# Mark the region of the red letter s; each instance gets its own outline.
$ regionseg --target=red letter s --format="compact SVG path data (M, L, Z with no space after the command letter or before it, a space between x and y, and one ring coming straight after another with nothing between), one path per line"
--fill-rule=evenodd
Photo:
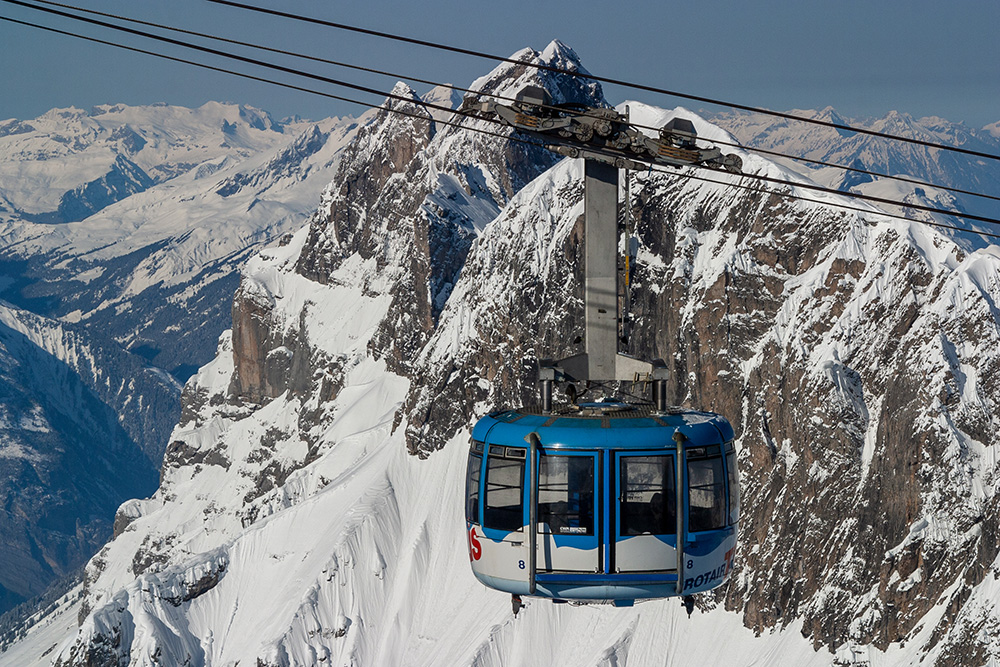
M469 538L470 560L475 561L480 560L482 553L481 545L477 538L474 526L469 533Z

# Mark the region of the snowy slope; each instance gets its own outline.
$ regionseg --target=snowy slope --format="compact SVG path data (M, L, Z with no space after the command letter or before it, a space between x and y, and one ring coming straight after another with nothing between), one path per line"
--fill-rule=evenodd
M1000 255L990 248L969 253L927 227L686 179L686 173L639 175L630 195L640 244L630 353L670 360L672 400L725 413L737 427L744 502L737 570L727 589L702 598L691 620L669 599L625 609L532 603L513 620L508 599L475 583L467 565L461 499L469 425L484 411L531 398L533 359L570 354L582 326L581 165L519 153L516 144L436 126L430 116L404 119L377 112L358 128L307 226L262 251L248 263L234 303L234 329L220 338L217 356L185 385L183 418L172 434L157 494L119 508L116 536L87 566L80 631L60 647L56 664L465 665L830 664L855 652L873 665L992 664L1000 653L999 617L993 605L998 560L997 431L1000 426ZM529 81L546 86L556 98L603 103L600 92L505 64L475 84L515 91ZM516 56L580 67L573 51L555 42L541 53L525 50ZM786 179L800 178L786 168L747 154L744 169ZM659 123L672 112L633 105L636 120ZM725 137L722 131L695 117L699 135Z
M75 109L55 110L29 122L0 122L0 256L0 289L25 308L0 307L0 325L17 343L5 351L5 365L17 370L5 387L4 404L18 415L45 400L62 404L65 412L97 411L105 421L80 427L57 419L45 433L12 430L0 480L5 496L29 499L6 507L26 514L4 522L1 611L40 593L47 584L79 568L109 537L116 507L124 498L151 494L170 430L178 419L180 385L167 371L184 378L212 356L217 335L229 326L231 300L238 281L237 268L252 250L292 228L311 210L356 122L334 120L280 126L263 113L248 107L210 103L199 108L102 106L86 112ZM87 456L86 443L96 443L89 463L106 466L102 448L123 440L140 465L126 457L118 480L75 460ZM33 366L62 368L66 380L48 387L21 375ZM47 534L46 518L61 511L68 523ZM158 370L121 348L126 347L167 370ZM65 221L63 214L75 206L81 221ZM74 390L99 403L81 407Z
M0 123L0 196L14 210L8 214L11 218L44 216L50 222L74 221L58 214L69 193L77 192L106 175L118 158L126 158L153 182L164 182L196 166L228 157L238 159L275 147L282 142L282 128L262 112L253 108L210 102L197 109L167 106L137 107L101 105L88 111L73 108L52 110L31 121L10 120Z
M68 636L76 632L78 623L80 585L70 592L56 600L53 608L43 615L41 612L35 617L28 619L30 626L24 629L17 642L8 647L0 655L0 664L22 667L48 667L52 662L55 652Z

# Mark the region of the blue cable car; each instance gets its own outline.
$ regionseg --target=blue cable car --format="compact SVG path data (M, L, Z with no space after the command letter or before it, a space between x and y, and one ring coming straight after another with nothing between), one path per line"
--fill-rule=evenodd
M551 407L549 411L523 408L493 413L479 420L473 430L467 471L466 518L472 570L479 581L489 587L513 594L515 614L522 594L559 600L610 601L626 607L638 599L686 596L715 588L727 580L732 568L739 516L739 488L732 429L728 421L717 414L677 409L655 410L652 405L603 402Z
M466 526L473 573L485 586L511 593L515 616L524 594L557 600L610 601L625 607L640 599L682 596L689 614L694 606L692 595L724 584L731 572L736 548L739 513L739 486L732 426L719 414L667 407L668 367L660 360L649 362L618 352L618 342L627 338L631 319L623 312L630 302L630 260L619 264L619 170L645 168L633 150L643 145L664 164L706 166L740 172L738 156L722 156L718 149L698 148L693 123L678 118L661 128L659 143L641 136L624 115L607 109L553 106L545 90L527 86L512 105L486 101L481 108L518 131L543 141L551 151L584 159L584 350L562 360L538 359L540 407L493 412L474 425L466 479ZM577 382L588 392L616 381L650 386L652 404L619 403L606 395L600 402L578 403ZM553 405L553 386L563 386L570 404ZM626 208L625 235L632 235Z

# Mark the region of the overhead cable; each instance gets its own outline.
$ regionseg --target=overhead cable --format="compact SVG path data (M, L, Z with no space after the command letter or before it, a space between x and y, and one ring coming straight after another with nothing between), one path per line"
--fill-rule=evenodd
M411 112L397 107L387 107L309 88L252 75L224 68L119 43L80 34L13 18L0 16L1 20L54 33L150 56L170 61L194 66L199 68L298 91L361 106L370 109L380 109L388 112L421 120L428 120L428 116ZM545 149L543 144L513 137L506 134L473 127L453 121L434 119L435 123L449 126ZM413 105L424 107L429 106L424 101L402 98Z
M216 41L310 61L390 77L395 79L415 82L438 87L443 87L462 92L486 94L481 92L407 75L356 64L285 50L197 31L189 30L115 14L75 6L50 0L33 0L36 4L48 5L77 11L88 14L110 18L135 24ZM505 98L496 94L496 97L513 101L513 98Z
M233 0L207 0L213 3L343 30L496 61L515 64L634 89L720 106L862 134L999 161L999 155L913 138L890 134L864 128L786 113L657 87L557 67L540 63L534 63L444 44L350 25L247 4Z
M7 3L75 20L145 38L245 63L350 89L382 97L386 97L405 102L414 102L412 98L392 93L386 93L373 88L320 75L289 67L219 50L209 47L179 40L168 37L69 13L48 7L35 5L21 0L0 0ZM433 103L423 102L424 106L454 114L454 109Z
M428 85L514 102L515 98L496 93L490 93L417 77L300 53L190 30L75 6L50 0L32 0L38 4L54 6L159 29L306 60ZM794 160L895 181L998 201L1000 197L978 192L928 182L903 176L895 176L857 167L843 165L751 146L715 139L711 143L738 148L746 151ZM630 124L637 128L657 131L661 128L635 123ZM561 111L556 105L540 105L544 108L554 111Z
M374 104L293 85L147 50L7 17L0 17L1 20L119 48L201 68L330 98L370 108L380 108L389 112L427 120L427 117L397 108ZM782 180L757 174L746 173L738 176L787 186L804 188L847 198L864 199L961 218L967 218L1000 226L1000 219L968 215L958 212L835 190L817 185ZM755 190L781 197L811 202L820 205L856 211L990 237L1000 238L1000 234L994 234L955 226L915 219L877 210L854 207L839 203L821 201L775 190ZM435 122L520 143L545 148L543 144L454 122L441 120ZM450 108L410 98L363 87L356 87L391 99L395 98L419 106L453 112ZM657 169L650 163L650 170L745 189L755 189L747 186L704 178L692 175ZM152 37L178 44L256 64L261 62L209 49L153 35ZM145 33L101 22L96 22L103 26L145 36ZM274 65L274 68L312 78L325 78ZM90 23L95 21L71 15L64 15L70 18L78 18ZM463 116L480 120L490 120L477 117ZM21 2L14 3L31 6ZM44 11L56 12L40 8Z

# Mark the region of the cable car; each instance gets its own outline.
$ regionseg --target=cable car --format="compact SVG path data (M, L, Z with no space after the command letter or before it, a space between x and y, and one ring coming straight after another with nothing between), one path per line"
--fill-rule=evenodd
M527 86L512 105L484 102L480 109L564 156L584 158L584 351L562 360L538 360L540 407L492 412L474 425L466 479L466 526L473 573L485 586L511 593L515 616L521 607L521 595L541 596L560 601L611 601L625 607L640 599L682 596L689 614L694 606L692 595L723 585L732 571L739 517L739 487L733 429L724 416L666 406L668 367L660 360L648 362L618 352L618 342L626 338L629 318L618 311L629 306L629 256L622 265L616 255L620 244L618 171L646 167L633 159L640 154L673 167L687 165L741 171L738 156L723 156L717 148L698 148L693 124L678 118L661 128L659 142L644 137L629 123L628 116L609 109L553 107L545 90ZM578 403L577 383L585 383L586 392L613 382L649 383L652 403L624 403L606 395L596 402ZM553 386L563 386L571 402L553 406Z
M727 580L732 568L739 516L739 485L730 423L718 414L676 409L660 412L648 404L600 403L555 406L547 412L528 408L495 412L480 419L473 429L466 481L466 519L472 569L477 579L488 587L513 594L515 614L522 594L559 600L612 601L619 606L629 606L638 599L686 596L715 588Z

